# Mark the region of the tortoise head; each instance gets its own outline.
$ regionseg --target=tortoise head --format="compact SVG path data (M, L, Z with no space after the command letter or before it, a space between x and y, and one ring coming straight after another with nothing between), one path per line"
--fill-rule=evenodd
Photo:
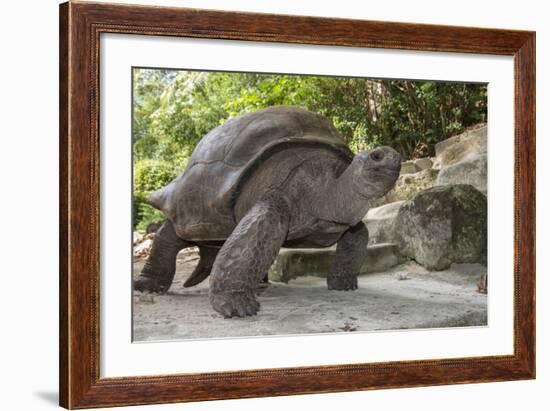
M372 199L382 196L392 189L399 175L401 167L401 157L398 152L390 147L382 146L371 150L358 153L350 166L352 172L354 187L365 197Z

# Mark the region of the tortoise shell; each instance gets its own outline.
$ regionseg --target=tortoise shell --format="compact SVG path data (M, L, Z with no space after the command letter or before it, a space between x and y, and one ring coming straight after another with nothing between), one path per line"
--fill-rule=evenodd
M239 116L228 120L205 135L194 150L183 173L165 187L152 193L149 199L150 204L163 211L167 218L171 220L178 234L187 240L226 239L237 223L233 212L236 198L243 183L254 176L254 169L275 152L299 146L324 147L339 154L346 163L351 162L353 155L346 145L342 137L328 119L318 114L298 107L286 106L273 106L268 108Z

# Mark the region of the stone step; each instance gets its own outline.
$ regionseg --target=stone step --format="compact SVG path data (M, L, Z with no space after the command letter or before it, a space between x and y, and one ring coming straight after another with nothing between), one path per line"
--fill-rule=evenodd
M369 245L372 245L384 243L393 243L394 231L393 223L401 206L406 201L396 201L379 207L370 209L363 220L367 227L369 232Z
M309 276L326 277L330 269L335 252L335 247L319 249L298 249L282 248L277 257L269 272L268 277L270 281L281 282L287 283L289 280L303 276ZM381 243L367 247L367 257L361 270L361 274L385 271L401 262L402 260L398 252L397 246L392 243Z

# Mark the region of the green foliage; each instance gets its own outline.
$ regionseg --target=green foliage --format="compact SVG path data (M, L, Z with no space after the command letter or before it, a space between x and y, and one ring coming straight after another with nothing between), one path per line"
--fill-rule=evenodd
M135 191L146 192L150 192L161 188L175 178L181 170L176 169L173 164L165 160L142 159L135 162L134 169L133 182Z
M174 165L167 161L163 160L142 159L136 161L134 165L133 186L134 195L133 200L133 217L134 227L143 232L149 223L156 222L164 221L164 216L162 212L147 204L147 198L151 192L163 187L176 177L180 171Z
M171 70L134 69L133 115L134 193L134 225L142 229L148 222L162 220L161 214L146 204L145 199L149 192L161 187L183 171L190 155L201 138L211 130L228 119L239 115L279 104L300 106L322 114L330 119L354 152L366 150L378 145L389 145L398 150L405 159L433 154L436 143L474 124L486 121L487 111L487 86L483 84L450 83L423 81L383 80L267 74L177 71Z
M154 223L161 222L165 220L164 214L160 211L149 205L144 202L140 202L137 206L138 207L138 211L134 216L134 226L136 231L144 232L149 224ZM136 214L140 217L136 218Z

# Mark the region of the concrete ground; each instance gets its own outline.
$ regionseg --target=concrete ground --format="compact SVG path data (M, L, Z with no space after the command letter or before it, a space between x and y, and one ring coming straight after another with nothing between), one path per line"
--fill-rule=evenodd
M325 279L314 276L300 277L287 283L272 283L258 291L261 308L259 314L253 317L225 319L212 310L208 301L208 280L193 288L186 289L181 286L199 260L195 252L182 252L178 257L177 271L174 282L168 293L162 295L134 292L133 319L134 341L147 341L181 339L317 333L453 327L460 326L482 326L487 324L487 296L477 292L476 281L487 268L478 264L466 264L454 265L449 270L438 272L429 272L413 262L401 264L386 272L366 274L359 277L359 289L352 292L329 291L326 287ZM134 266L134 275L138 275L145 259L136 259Z

